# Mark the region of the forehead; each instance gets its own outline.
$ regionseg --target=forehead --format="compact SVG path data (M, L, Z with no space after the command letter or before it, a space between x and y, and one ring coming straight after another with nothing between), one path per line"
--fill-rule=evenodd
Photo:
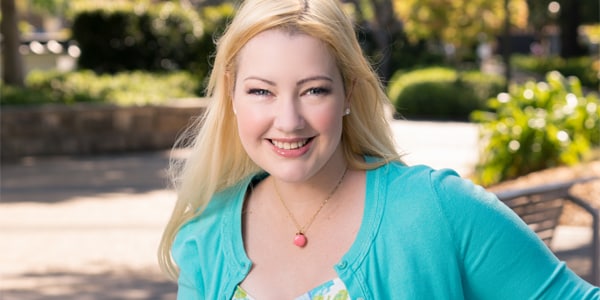
M278 29L271 29L260 33L253 37L242 48L237 56L238 73L257 72L272 73L280 71L287 73L293 70L296 73L314 73L316 72L339 73L334 55L326 43L319 39L301 32Z

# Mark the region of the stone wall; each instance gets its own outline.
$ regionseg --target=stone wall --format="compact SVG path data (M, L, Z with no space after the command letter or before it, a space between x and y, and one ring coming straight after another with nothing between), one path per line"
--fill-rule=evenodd
M10 160L28 156L97 154L117 152L167 149L171 148L178 135L196 118L204 113L207 99L187 99L177 101L169 105L156 106L122 107L94 104L80 104L71 106L57 105L34 107L2 107L0 114L0 150L2 160Z

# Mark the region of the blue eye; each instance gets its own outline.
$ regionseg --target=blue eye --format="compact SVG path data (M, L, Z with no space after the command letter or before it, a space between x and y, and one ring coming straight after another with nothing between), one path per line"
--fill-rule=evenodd
M246 92L249 94L260 96L265 96L270 95L270 92L267 90L263 89L253 88L254 89L250 89Z

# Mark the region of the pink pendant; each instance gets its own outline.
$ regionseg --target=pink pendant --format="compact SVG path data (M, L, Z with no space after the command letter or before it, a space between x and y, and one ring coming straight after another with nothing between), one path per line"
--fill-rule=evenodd
M306 245L307 241L307 239L304 234L300 233L297 233L294 238L294 244L299 247L303 247Z

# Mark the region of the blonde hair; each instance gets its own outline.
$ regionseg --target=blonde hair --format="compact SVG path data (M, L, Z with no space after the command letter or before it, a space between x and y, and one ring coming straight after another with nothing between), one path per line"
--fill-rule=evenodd
M237 66L236 56L248 41L261 32L275 28L303 33L319 39L328 45L335 58L343 78L352 113L343 119L342 147L350 168L362 170L372 169L393 160L400 161L386 117L385 107L389 102L379 79L364 55L356 38L353 24L343 11L338 0L246 0L239 8L236 16L217 43L217 51L206 94L211 100L202 118L187 131L187 136L180 137L180 141L193 140L189 157L181 164L172 164L173 181L177 192L177 201L163 235L159 249L159 262L163 270L174 279L178 276L178 270L171 256L171 247L176 234L181 226L201 213L215 193L238 182L261 170L246 154L239 139L231 103L231 98ZM380 158L379 162L368 164L361 158L366 155Z

